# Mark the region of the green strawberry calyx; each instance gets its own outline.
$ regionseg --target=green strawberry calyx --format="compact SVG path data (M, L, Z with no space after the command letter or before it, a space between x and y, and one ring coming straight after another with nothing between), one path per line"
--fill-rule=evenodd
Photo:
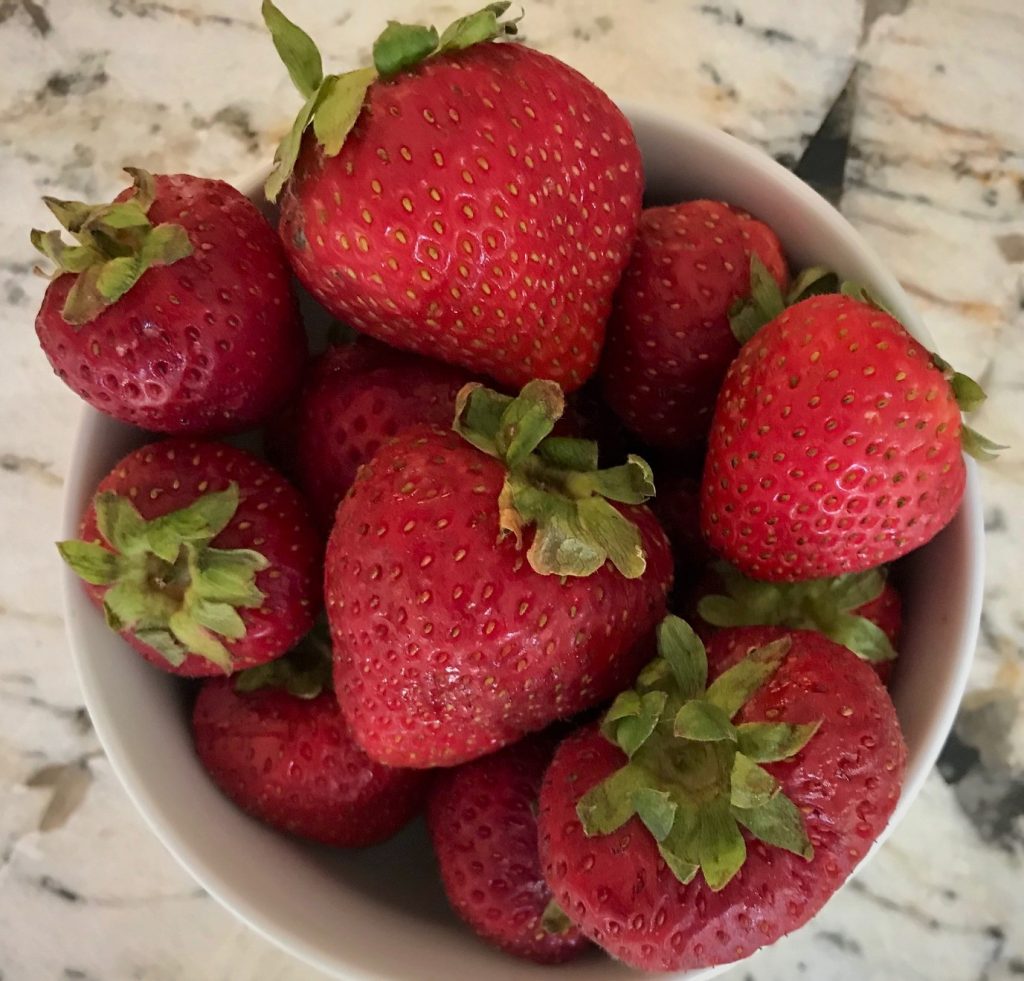
M111 492L98 493L93 504L102 541L69 540L57 543L62 558L80 578L93 585L108 587L102 596L106 621L112 630L129 632L163 656L172 666L179 666L190 652L208 660L230 673L231 656L223 641L243 639L247 629L238 609L261 607L265 595L255 584L256 574L269 566L265 556L250 549L216 549L210 543L231 521L239 505L239 487L233 482L225 490L208 493L182 509L146 521L128 498Z
M705 595L698 603L698 614L716 628L762 625L816 630L869 662L880 662L895 659L897 653L882 629L872 621L855 613L856 609L878 598L886 586L885 573L880 569L794 583L771 583L750 579L728 563L719 560L711 566L722 582L726 593Z
M543 931L549 935L560 936L566 934L573 928L574 924L557 902L552 899L545 908L541 916L540 924Z
M372 50L373 65L338 74L324 75L321 53L309 35L286 17L271 0L263 0L262 15L279 55L304 101L289 132L282 140L275 155L274 167L265 185L267 199L274 202L295 166L304 133L310 125L325 155L331 157L337 155L360 115L369 86L377 79L386 81L436 55L462 50L477 44L517 34L517 20L501 20L512 3L505 1L492 3L478 11L455 20L440 35L434 26L402 24L391 20L374 43Z
M646 556L638 528L612 502L638 506L654 496L653 474L647 462L631 454L624 465L603 469L598 468L598 447L594 441L549 435L565 410L564 394L556 382L537 380L527 383L517 397L502 395L474 382L464 386L457 397L454 430L478 449L504 463L507 473L499 499L500 534L513 536L521 546L524 530L533 524L536 533L526 556L532 568L542 575L588 576L609 560L626 579L642 577L646 567Z
M739 344L744 345L764 326L789 307L815 295L840 293L860 303L872 306L898 320L892 310L868 287L855 281L841 280L836 273L823 266L810 267L798 274L785 295L755 252L750 255L750 296L736 299L729 312L730 329ZM967 413L979 408L987 397L981 386L972 378L956 370L935 352L929 352L933 362L949 383L961 411ZM996 443L965 424L961 428L961 442L964 452L977 459L985 461L995 459L1006 446Z
M68 245L60 230L44 231L33 229L29 236L34 247L54 263L53 278L71 274L77 278L67 295L62 311L65 321L78 329L89 322L127 293L150 267L170 265L192 254L193 248L185 228L173 223L152 224L147 214L155 198L155 183L151 174L138 168L124 168L133 177L134 193L126 201L107 204L90 204L47 197L42 199L60 224L78 244Z
M238 672L232 679L236 692L249 693L265 689L280 689L297 698L311 700L332 687L332 650L326 620L322 617L307 635L290 651L282 657Z
M756 252L750 252L750 295L736 299L729 312L729 321L731 330L738 343L744 344L763 326L782 313L786 306L785 299L778 284Z
M625 753L629 762L579 798L576 811L587 837L612 833L636 815L655 839L662 857L677 879L686 885L700 871L713 892L724 888L746 861L746 846L741 827L755 838L810 860L814 853L799 808L782 792L778 781L760 765L793 758L815 734L820 723L753 722L736 725L731 719L773 675L790 651L788 636L754 650L708 685L708 664L703 644L685 621L670 614L658 627L658 657L641 672L636 687L619 694L602 721L602 735Z
M979 383L965 374L955 370L952 365L935 352L931 352L932 362L948 381L961 412L968 413L977 409L987 400L987 395ZM986 437L976 430L963 423L961 430L961 443L964 451L974 458L983 461L989 461L997 458L1000 450L1008 449L1006 445L997 443Z
M729 312L730 327L735 338L742 345L751 339L759 330L789 307L811 296L827 293L846 292L854 284L841 284L836 274L821 266L810 267L798 274L785 294L755 251L750 254L750 296L737 298Z

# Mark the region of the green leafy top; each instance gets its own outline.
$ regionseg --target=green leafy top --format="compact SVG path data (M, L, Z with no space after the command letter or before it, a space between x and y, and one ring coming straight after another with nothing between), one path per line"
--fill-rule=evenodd
M876 294L863 284L848 280L842 281L835 272L819 266L809 268L798 274L785 296L756 253L751 252L750 261L751 295L737 300L732 306L729 316L731 331L741 345L749 341L761 328L780 314L784 309L812 296L838 292L857 301L874 307L894 317L893 313ZM962 412L970 412L980 407L987 397L984 390L974 379L957 371L936 353L930 351L933 362L950 384L955 398ZM964 424L961 430L962 449L977 460L990 460L996 458L999 451L1008 447L996 443Z
M931 351L932 361L949 383L960 410L966 413L978 409L987 400L987 395L981 386L974 379L954 369L952 365L936 353ZM998 444L967 425L963 424L961 430L961 443L963 450L971 456L981 461L989 461L997 458L999 451L1009 448L1003 444Z
M328 157L337 155L360 114L368 88L378 78L386 81L401 72L415 67L431 56L460 50L482 42L516 34L518 20L500 20L512 4L506 0L493 3L450 24L440 35L434 26L411 25L390 21L372 46L373 66L360 68L342 74L324 75L321 55L314 42L305 32L281 13L271 0L263 0L262 14L276 48L304 102L290 130L278 146L273 170L265 185L267 199L274 201L293 170L304 133L311 123L317 140Z
M886 635L877 624L855 613L856 609L880 596L885 586L885 574L881 569L795 583L769 583L748 578L733 566L721 561L711 566L725 586L725 594L705 595L698 604L699 615L710 624L720 627L763 625L816 630L866 660L876 662L891 660L897 655Z
M730 326L734 336L740 344L746 343L766 324L782 313L784 309L811 296L825 293L836 292L839 287L838 276L823 267L811 267L800 273L793 281L788 292L783 294L777 282L756 253L752 252L750 258L750 296L736 300L729 313Z
M788 850L809 860L814 854L799 810L782 791L777 780L759 765L794 757L814 735L820 723L753 722L736 725L731 719L780 666L791 646L788 637L753 651L708 686L705 647L686 622L670 614L658 627L658 657L641 672L635 688L618 695L602 722L602 734L630 758L624 766L581 797L576 810L587 836L609 834L636 815L658 843L659 851L674 875L685 885L700 871L711 890L719 891L738 873L746 858L746 847L740 826L765 843Z
M608 560L627 578L641 577L646 567L646 557L638 528L609 502L641 504L655 495L651 468L638 456L630 455L624 465L599 470L597 444L588 440L550 436L564 409L564 396L557 383L534 379L513 399L472 382L459 391L453 429L478 449L502 461L508 470L499 500L500 530L521 542L524 528L535 525L535 537L527 555L532 568L540 574L588 576Z
M312 699L331 687L332 675L332 650L326 620L322 617L309 633L285 656L244 670L235 675L233 682L236 691L247 693L269 688L279 688L298 698Z
M138 168L125 168L133 179L135 194L122 203L90 204L47 197L42 199L60 224L77 241L75 245L66 244L59 229L45 232L34 228L30 234L32 245L55 264L54 278L68 274L77 277L66 298L62 314L68 323L78 328L90 321L128 292L148 269L154 266L169 265L191 254L194 249L183 226L170 223L152 225L147 214L154 200L155 186L152 175Z
M179 666L188 654L196 654L231 672L231 655L220 638L239 640L247 632L238 608L259 608L265 596L255 585L255 575L269 565L263 554L249 549L218 549L209 544L232 520L239 503L239 488L233 482L226 490L206 494L184 508L150 520L144 519L129 499L108 491L98 494L94 501L97 525L104 543L75 540L58 542L60 554L77 575L90 584L108 587L102 596L107 624L117 632L127 631L157 651L173 666Z
M541 928L546 934L558 936L568 933L574 926L573 922L565 913L554 899L551 899L545 908L541 917Z

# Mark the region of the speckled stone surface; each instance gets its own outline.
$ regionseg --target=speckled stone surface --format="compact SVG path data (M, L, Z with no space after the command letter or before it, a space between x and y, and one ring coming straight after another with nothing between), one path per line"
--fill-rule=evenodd
M1016 588L1024 526L1024 286L1024 7L1016 0L741 0L735 2L532 0L523 26L526 39L588 73L614 97L712 121L777 156L831 197L888 261L917 302L945 356L984 381L991 396L976 426L1012 449L983 471L988 531L988 581L982 634L968 695L939 765L907 819L867 869L806 929L725 974L732 981L1001 981L1024 976L1024 667L1024 602ZM315 974L244 927L193 884L148 831L112 774L89 724L64 640L54 551L62 487L78 408L74 397L52 378L30 327L44 282L34 277L26 230L47 220L40 194L100 200L121 186L123 163L239 179L261 166L288 125L297 100L264 32L255 0L0 0L0 305L3 376L0 435L0 712L0 977L7 979L300 979ZM286 8L319 38L332 66L365 60L368 43L385 18L446 20L463 11L447 3L290 0Z

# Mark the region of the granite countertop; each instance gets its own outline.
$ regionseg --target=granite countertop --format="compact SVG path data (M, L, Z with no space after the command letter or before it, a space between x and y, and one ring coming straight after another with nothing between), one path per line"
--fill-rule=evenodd
M727 0L530 0L524 27L527 40L577 66L616 97L715 122L793 166L835 202L888 261L923 313L943 355L984 382L991 396L976 425L1011 450L983 471L988 542L986 607L970 689L942 758L908 817L874 861L806 930L727 973L730 981L916 981L995 981L1024 976L1024 661L1024 602L1014 588L1024 536L1024 344L1024 9L1019 0ZM30 327L44 284L35 276L26 230L47 220L40 194L102 200L122 185L122 164L237 178L268 159L297 102L264 32L255 0L0 0L0 188L0 303L4 385L0 386L0 526L5 547L0 576L0 977L8 979L299 979L315 974L248 930L195 886L148 831L114 778L89 724L64 640L53 542L78 404L51 375ZM368 42L385 18L448 20L465 5L409 0L287 1L285 8L318 37L336 67L366 60Z

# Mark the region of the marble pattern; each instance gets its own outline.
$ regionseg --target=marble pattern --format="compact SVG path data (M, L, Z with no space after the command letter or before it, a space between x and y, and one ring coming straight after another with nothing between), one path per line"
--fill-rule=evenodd
M1024 538L1024 516L1015 503L1024 478L1024 157L1019 98L1024 91L1024 10L1017 0L687 0L647 0L628 6L613 0L532 0L524 37L588 73L616 97L715 122L782 159L834 199L886 258L917 300L943 353L984 380L991 394L977 427L1013 448L984 470L989 545L987 603L971 688L937 770L906 820L872 864L806 930L727 973L731 981L790 981L802 977L840 981L1003 981L1024 975L1024 904L1020 892L1024 847L1024 608L1012 584ZM0 888L0 978L299 979L314 974L248 930L194 885L152 837L110 772L81 702L63 638L53 542L77 407L73 396L52 379L29 326L42 291L25 229L46 220L40 193L100 199L120 186L123 163L238 178L259 167L288 123L297 101L261 27L257 0L0 0L0 183L6 194L0 221L0 334L5 364L0 443L0 529L6 547L0 569ZM332 66L366 59L366 42L385 17L449 19L461 5L411 0L324 3L291 0L286 8L321 39Z

